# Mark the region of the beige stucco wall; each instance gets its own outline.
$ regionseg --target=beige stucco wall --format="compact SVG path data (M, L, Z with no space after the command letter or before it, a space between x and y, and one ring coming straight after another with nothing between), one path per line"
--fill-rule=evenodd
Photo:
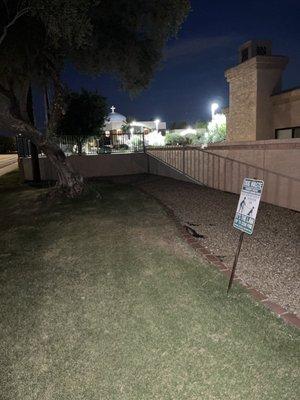
M184 150L181 146L173 147L148 148L149 161L146 154L120 154L89 156L73 156L69 158L74 168L85 177L94 177L137 174L148 172L177 179L192 181L217 189L239 194L244 177L263 179L265 183L263 195L263 201L280 206L300 211L300 139L291 139L289 140L273 140L214 144L204 150L195 146L187 146ZM55 173L46 158L41 158L40 162L42 179L55 179ZM24 167L25 179L31 180L31 160L27 158L22 160Z
M237 141L262 140L275 138L275 132L273 129L273 105L271 95L275 92L280 90L281 84L281 75L288 61L287 57L277 56L257 56L226 71L225 75L229 84L229 107L227 115L227 142Z
M143 173L147 172L147 157L142 153L129 153L127 154L109 154L82 156L75 155L68 157L68 159L75 171L79 172L85 178L109 176L127 175ZM57 175L55 169L46 157L39 158L40 164L41 180L57 180ZM32 180L31 158L25 158L22 160L24 168L24 176L25 180Z
M33 179L33 175L31 158L25 158L21 157L19 160L19 167L21 176L23 180L28 181L32 181Z
M256 136L255 140L275 139L275 131L272 124L273 116L273 107L271 99L271 94L275 91L280 90L281 86L281 77L284 64L275 65L277 64L271 61L266 63L257 63L257 89L256 132Z
M180 147L175 148L171 146L167 152L168 147L162 147L161 150L153 150L149 147L147 152L149 156L148 161L149 168L148 172L155 175L158 175L180 180L189 182L193 182L192 177L186 174L182 174L183 170L183 165L189 166L184 159L186 155L183 155L182 148Z
M182 147L147 149L148 153L161 160L194 180L213 188L239 194L244 177L264 179L265 185L262 199L266 202L280 206L300 211L300 139L291 139L289 140L274 140L227 143L209 146L204 152L200 147L188 146L184 151Z
M227 141L242 140L255 140L256 124L256 95L257 77L256 70L253 66L253 59L248 61L226 71L225 75L229 84L229 107L227 117Z
M227 176L219 178L220 185L223 185L223 190L239 193L244 177L260 178L265 182L262 200L269 203L288 208L300 211L300 139L288 139L286 140L271 140L251 142L233 143L227 146L217 145L209 147L208 151L217 156L224 157L223 161L224 167L227 171ZM216 179L211 186L218 189Z
M273 130L281 128L285 128L294 127L300 126L300 88L281 93L277 95L272 96L271 99L273 109L272 116L272 126Z
M193 182L195 181L188 176L178 171L173 167L172 166L165 163L160 162L160 160L155 158L156 157L149 157L149 173L170 178L187 182Z

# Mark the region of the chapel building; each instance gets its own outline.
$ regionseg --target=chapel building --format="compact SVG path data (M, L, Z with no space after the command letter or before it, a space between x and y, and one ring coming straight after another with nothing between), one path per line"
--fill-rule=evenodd
M113 105L111 108L111 113L107 116L104 127L104 131L114 135L123 133L123 128L127 123L127 117L115 111L116 109ZM166 129L166 122L155 120L149 121L132 121L130 124L135 133L144 133L146 134L154 130L157 130L164 133Z

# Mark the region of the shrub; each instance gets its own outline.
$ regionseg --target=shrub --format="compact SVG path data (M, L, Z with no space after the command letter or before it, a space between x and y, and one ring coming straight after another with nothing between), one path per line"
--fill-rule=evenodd
M120 149L127 150L129 149L129 146L126 144L116 144L112 146L114 147L113 148L117 150L122 150Z
M200 121L198 121L194 124L194 128L198 130L202 130L201 129L205 131L207 130L207 128L208 122L199 120Z
M168 145L187 145L192 143L192 139L191 138L189 133L189 135L181 136L180 134L176 133L168 132L170 133L166 133L165 138L165 144Z
M222 141L226 139L226 118L224 114L216 114L213 120L208 124L207 141L208 143L212 143Z

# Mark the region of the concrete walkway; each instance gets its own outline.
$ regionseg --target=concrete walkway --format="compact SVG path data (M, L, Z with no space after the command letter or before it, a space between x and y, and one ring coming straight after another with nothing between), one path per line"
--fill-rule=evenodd
M17 154L0 154L0 176L4 175L18 168L18 164L17 162L18 158Z

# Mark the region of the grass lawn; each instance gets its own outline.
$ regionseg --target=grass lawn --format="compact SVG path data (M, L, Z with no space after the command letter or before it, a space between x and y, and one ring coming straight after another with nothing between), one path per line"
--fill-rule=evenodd
M180 238L173 222L155 201L130 186L105 183L94 185L103 195L103 201L90 196L78 201L65 201L55 205L46 205L39 197L47 189L34 189L18 184L17 172L0 177L0 400L82 400L202 399L283 400L299 399L299 331L287 326L248 296L240 287L235 286L230 296L226 295L227 282L220 273L197 256Z

